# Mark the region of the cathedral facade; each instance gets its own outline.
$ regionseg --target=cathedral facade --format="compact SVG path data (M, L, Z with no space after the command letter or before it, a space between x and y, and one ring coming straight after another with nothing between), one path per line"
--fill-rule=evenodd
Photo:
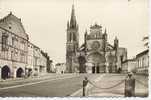
M127 59L127 52L126 48L119 47L119 41L117 37L115 37L113 45L108 42L108 34L106 28L103 32L103 29L101 25L95 24L90 26L90 31L88 32L86 31L84 35L84 42L80 47L79 44L79 40L78 25L76 20L74 6L72 6L71 18L67 25L67 34L66 53L66 58L67 72L73 72L78 71L81 73L91 73L110 72L110 73L114 72L118 72L121 68L121 63Z

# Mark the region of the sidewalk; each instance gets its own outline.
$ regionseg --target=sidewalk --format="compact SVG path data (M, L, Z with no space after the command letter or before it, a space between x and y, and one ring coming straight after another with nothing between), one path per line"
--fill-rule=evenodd
M83 88L82 90L82 88L80 89L79 90L75 92L70 95L72 97L78 97L76 96L81 97L82 97ZM105 74L100 75L102 74L98 75L100 76L96 75L99 77L97 77L92 81L97 82L101 79L101 78L105 76ZM92 88L92 85L88 84L87 87L88 88ZM88 77L88 79L89 79L89 78Z
M124 95L124 83L125 82L121 81L125 79L125 75L117 74L105 74L105 76L101 78L96 82L91 82L94 84L89 84L92 86L88 88L87 91L87 96L90 96L94 97L92 96L107 97L123 97ZM118 86L115 86L116 85Z
M102 75L94 80L90 80L90 81L87 86L86 89L86 96L91 97L97 97L95 96L100 97L124 97L124 92L125 84L125 80L124 82L126 75L124 74L105 74L103 75ZM135 92L137 97L142 97L147 96L148 92L148 85L146 80L147 80L146 76L141 76L141 77L137 75L135 76L136 80L139 80L144 83L141 83L137 81L136 82L136 86L135 91L137 92ZM82 89L72 94L71 96L76 96L81 97L82 95L82 91L83 93Z

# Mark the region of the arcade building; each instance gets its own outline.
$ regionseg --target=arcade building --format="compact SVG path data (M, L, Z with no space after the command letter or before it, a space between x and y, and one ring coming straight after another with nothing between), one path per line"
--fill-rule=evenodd
M121 63L127 59L127 49L119 46L119 41L117 37L115 37L114 42L115 43L110 44L108 41L108 34L106 29L106 27L104 31L102 26L97 24L91 25L89 31L85 31L84 38L84 42L80 47L79 44L79 27L76 20L74 5L72 5L71 19L67 23L67 33L66 52L66 64L67 66L66 71L70 73L76 72L85 73L110 73L119 72L121 69Z

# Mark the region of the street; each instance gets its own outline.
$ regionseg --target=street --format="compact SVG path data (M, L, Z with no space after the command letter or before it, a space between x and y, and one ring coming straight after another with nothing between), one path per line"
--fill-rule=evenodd
M14 86L9 86L9 88L5 87L0 89L0 96L3 97L21 97L19 96L26 97L41 97L62 96L68 96L76 91L81 88L82 88L82 81L84 78L84 76L88 76L90 80L91 78L92 80L101 75L101 74L96 75L82 74L74 74L72 75L68 74L70 75L66 75L62 76L61 74L61 78L57 77L56 79L52 78L52 77L41 80L28 82L29 83L22 83L20 82L21 85L20 85L16 83L16 87L14 82L13 85Z
M88 78L92 83L91 85L89 82L88 86L89 88L87 91L88 94L85 96L124 96L124 83L120 84L113 88L103 89L99 89L102 88L111 87L114 85L119 83L120 81L125 79L125 74L105 74L101 73L103 74L49 74L42 77L36 78L32 78L19 80L9 81L0 82L0 96L3 97L55 97L60 96L58 97L69 96L82 96L82 91L78 91L82 88L82 82L85 76L89 77ZM147 76L139 75L135 75L136 80L136 89L135 87L136 92L136 96L147 96L148 94L148 78ZM96 85L97 87L93 86Z

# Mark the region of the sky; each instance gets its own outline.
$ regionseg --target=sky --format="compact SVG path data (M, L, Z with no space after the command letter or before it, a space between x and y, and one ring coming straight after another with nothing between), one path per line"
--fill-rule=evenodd
M49 54L50 58L55 62L65 62L66 58L66 35L67 21L70 20L72 3L75 7L75 13L77 21L79 25L80 44L82 44L84 40L83 39L84 33L87 28L88 32L91 24L92 25L95 23L103 25L103 32L106 26L108 36L108 40L110 44L114 44L113 43L115 36L117 36L119 40L119 46L127 48L128 58L133 58L137 54L145 49L143 45L142 38L149 34L149 5L148 0L130 0L130 2L127 0L0 0L0 19L9 14L11 10L13 14L21 19L22 22L31 42L38 46Z

